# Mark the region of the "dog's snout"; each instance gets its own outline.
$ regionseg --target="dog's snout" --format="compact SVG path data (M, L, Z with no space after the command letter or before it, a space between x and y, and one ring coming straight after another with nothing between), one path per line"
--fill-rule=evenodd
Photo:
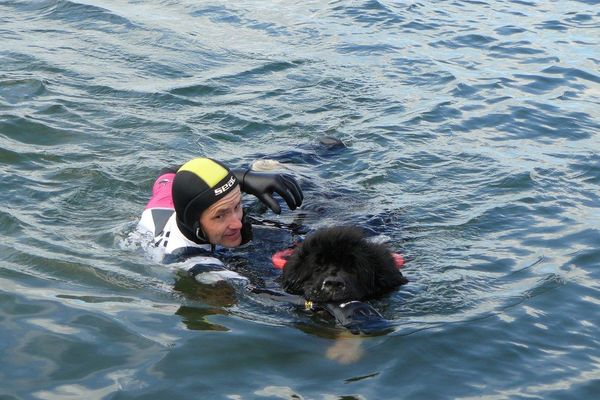
M345 288L345 283L341 278L337 277L329 277L325 279L324 279L322 287L325 289L332 290L341 290Z

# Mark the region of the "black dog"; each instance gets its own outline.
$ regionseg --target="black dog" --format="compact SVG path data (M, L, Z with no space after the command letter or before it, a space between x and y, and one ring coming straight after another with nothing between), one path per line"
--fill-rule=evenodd
M359 228L342 226L319 229L308 236L296 249L285 265L282 277L283 289L289 293L303 296L307 300L317 303L338 303L356 300L361 301L377 297L394 289L408 281L398 269L390 251L385 245L368 242Z

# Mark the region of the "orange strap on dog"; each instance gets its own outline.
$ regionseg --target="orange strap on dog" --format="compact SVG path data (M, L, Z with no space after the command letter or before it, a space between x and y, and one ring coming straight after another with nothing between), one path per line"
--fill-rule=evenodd
M276 269L283 269L289 257L293 254L294 250L293 248L284 249L279 251L273 255L271 259L273 264ZM397 253L392 253L396 266L398 269L402 268L405 262L403 256Z
M292 248L288 248L288 249L281 250L274 254L271 259L272 259L273 264L276 269L283 269L286 263L288 258L292 255L294 250Z
M392 255L393 257L397 268L399 269L403 267L405 262L404 257L400 254L396 253L392 253Z

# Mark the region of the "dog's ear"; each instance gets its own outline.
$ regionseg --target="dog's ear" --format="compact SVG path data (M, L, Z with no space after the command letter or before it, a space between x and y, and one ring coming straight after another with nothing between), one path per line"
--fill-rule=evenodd
M408 281L398 269L394 259L390 250L385 244L370 244L369 248L370 258L373 262L378 263L379 267L375 269L375 287L383 292L394 289L401 285L408 283Z
M314 263L311 255L304 251L300 246L287 261L282 273L282 283L283 289L289 293L296 294L303 294L303 287L306 281L311 277L313 269L309 266Z
M381 271L376 277L377 287L382 289L384 291L392 290L404 284L408 283L408 280L400 271L396 270L394 271Z

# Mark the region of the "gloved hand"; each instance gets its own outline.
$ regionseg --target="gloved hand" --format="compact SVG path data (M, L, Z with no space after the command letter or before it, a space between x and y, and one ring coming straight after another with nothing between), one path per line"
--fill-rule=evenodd
M302 204L303 198L302 190L296 181L291 175L279 173L274 173L256 172L249 169L233 169L231 171L239 182L241 190L246 193L254 195L274 212L279 215L282 209L273 197L273 192L277 193L284 199L291 210L294 210Z

